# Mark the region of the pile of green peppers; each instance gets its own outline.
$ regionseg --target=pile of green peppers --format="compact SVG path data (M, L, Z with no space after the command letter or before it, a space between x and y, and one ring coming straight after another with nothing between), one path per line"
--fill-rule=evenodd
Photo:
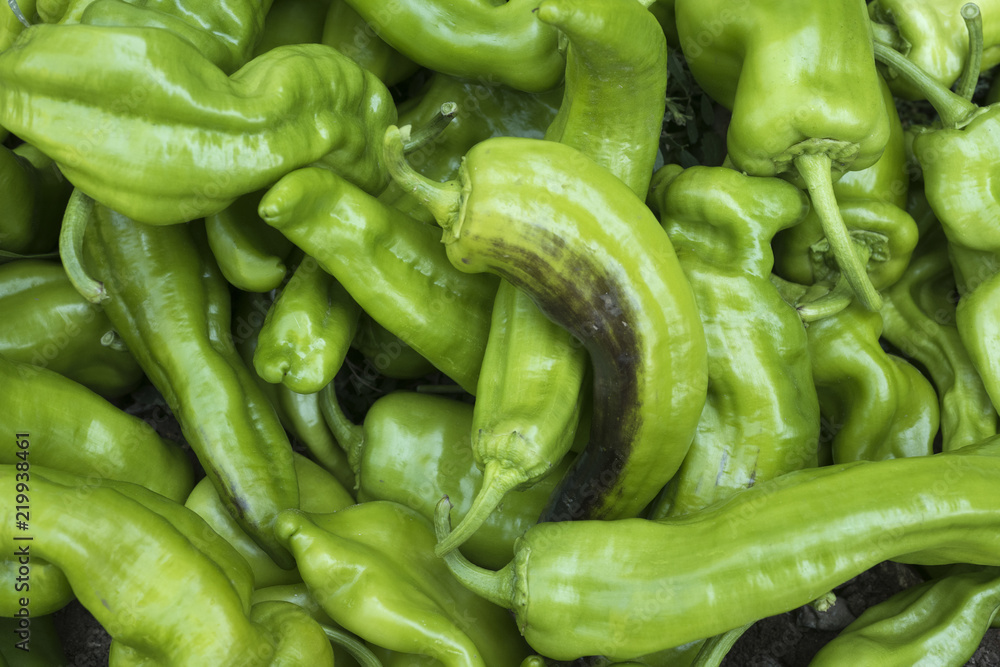
M1000 61L1000 0L771 0L10 0L0 15L0 667L67 664L51 615L76 599L111 636L108 665L533 667L561 665L719 666L740 635L759 620L804 606L829 607L843 583L885 560L911 565L925 581L865 611L811 659L810 665L964 665L1000 618L1000 200L992 180L1000 160L1000 92L977 87ZM668 87L680 61L710 110L725 160L699 162L694 142L678 155L661 141L665 121L679 117ZM125 407L140 394L162 407L143 420Z

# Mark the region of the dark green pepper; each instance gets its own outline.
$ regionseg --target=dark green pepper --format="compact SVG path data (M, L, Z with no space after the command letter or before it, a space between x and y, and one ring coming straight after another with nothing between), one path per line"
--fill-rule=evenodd
M29 144L23 144L12 150L0 146L0 195L5 203L5 213L0 219L0 250L17 253L32 254L50 251L56 247L63 210L68 199L71 187L51 160Z
M346 0L333 0L330 4L322 26L321 42L335 48L352 59L365 69L371 72L388 86L396 85L419 70L419 65L404 56L383 41L376 32L351 6Z

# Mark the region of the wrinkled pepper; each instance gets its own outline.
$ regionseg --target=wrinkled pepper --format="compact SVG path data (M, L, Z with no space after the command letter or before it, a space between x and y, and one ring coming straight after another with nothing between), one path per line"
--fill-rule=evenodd
M127 216L152 224L179 223L221 211L241 195L264 188L295 167L316 163L338 171L364 188L378 193L388 181L377 150L371 150L396 115L389 93L375 77L332 48L322 45L294 45L277 48L255 59L229 77L202 56L190 43L166 30L79 25L37 25L25 31L11 48L0 54L0 124L36 146L54 160L68 180L97 201ZM115 101L109 94L109 81L127 95Z
M689 452L649 517L679 516L709 505L759 483L797 469L817 465L820 410L812 380L806 332L796 312L784 302L769 278L774 261L769 242L778 230L798 224L809 205L799 189L780 179L747 176L723 167L691 167L654 190L662 222L695 295L708 346L708 397Z
M130 350L179 421L183 433L234 518L279 565L291 568L294 561L275 541L270 526L279 510L299 506L290 443L271 405L259 389L252 374L237 353L232 339L229 290L203 240L194 235L201 228L189 225L153 226L136 222L98 205L87 229L84 250L88 270L101 281L109 297L103 308Z
M676 472L690 445L705 400L707 380L705 339L692 293L669 240L648 208L624 183L574 148L553 142L516 138L495 138L480 143L467 154L458 180L442 184L429 181L406 165L398 130L390 128L385 137L386 162L395 180L422 196L444 230L442 238L453 266L465 272L493 272L530 294L540 309L584 343L594 370L593 410L589 443L562 481L542 519L621 518L638 514Z
M469 589L514 612L521 631L532 648L550 658L563 661L593 654L623 660L715 635L767 616L782 613L807 603L887 558L915 564L965 563L997 566L1000 562L1000 532L993 528L997 521L995 480L1000 471L1000 440L995 438L948 454L835 465L796 471L757 485L721 503L683 517L659 521L644 520L549 522L534 526L517 542L515 559L497 573L465 563L457 550L444 558L453 572ZM448 502L441 501L435 523L440 540L447 534ZM767 563L767 576L746 576L746 562ZM821 507L823 520L815 520Z
M694 78L713 99L733 111L726 137L729 157L736 168L749 174L765 176L788 174L804 180L835 258L857 297L872 311L881 307L881 298L868 277L841 218L832 189L832 174L869 167L880 157L889 138L889 119L874 61L865 0L840 0L824 3L803 3L792 0L762 4L742 0L737 6L725 1L677 0L675 8L681 46Z

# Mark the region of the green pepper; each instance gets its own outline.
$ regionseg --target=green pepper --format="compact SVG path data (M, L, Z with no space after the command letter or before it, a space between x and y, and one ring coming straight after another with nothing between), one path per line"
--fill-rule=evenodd
M417 97L401 104L399 108L399 126L423 127L434 117L442 103L452 101L458 105L457 113L445 132L423 147L408 154L408 160L413 167L432 180L441 181L453 178L457 175L463 155L475 144L494 136L528 136L541 138L557 113L562 93L561 89L539 94L530 94L481 80L464 80L435 72ZM420 220L434 224L433 216L409 193L394 182L390 182L378 199Z
M263 190L240 197L224 210L205 217L205 224L207 241L218 264L227 281L238 289L253 292L265 292L279 287L285 278L287 270L285 262L292 250L293 245L259 218L257 211Z
M199 54L193 45L166 30L75 25L37 25L24 32L13 47L0 55L0 123L50 156L72 183L99 202L123 214L150 224L179 223L223 210L239 196L265 187L296 167L314 163L337 170L362 187L378 193L389 180L374 146L396 114L389 94L381 82L332 48L322 45L282 46L258 57L229 77ZM146 150L135 150L138 141Z
M514 612L523 635L534 650L557 661L598 654L620 661L713 635L801 606L887 558L915 564L963 563L1000 565L1000 531L996 530L996 477L1000 472L1000 441L996 438L948 454L826 466L792 472L746 490L721 503L683 517L660 521L643 520L552 522L535 525L517 542L515 559L497 573L477 568L454 551L445 558L454 575L473 591ZM448 509L445 500L439 505L435 521L439 539L446 537ZM747 577L747 562L760 564Z
M187 454L174 444L163 441L149 424L124 412L79 384L52 371L15 362L0 354L0 394L4 408L0 416L0 426L8 433L25 433L30 435L32 461L40 465L84 475L127 481L142 485L174 501L182 501L194 485L193 468ZM18 448L6 447L0 450L0 464L15 464L18 457Z
M497 508L505 503L509 491L531 487L555 471L573 444L585 395L584 383L588 368L586 351L566 330L546 317L526 293L506 281L500 281L471 423L471 445L476 467L483 471L482 480L472 505L457 524L448 541L437 546L437 554L441 555L459 546L474 534Z
M91 274L101 280L109 296L104 306L108 317L180 423L184 435L233 516L254 539L280 566L293 567L292 560L275 541L269 527L279 510L299 506L290 443L274 411L233 345L228 287L205 246L194 235L201 228L189 225L154 226L138 223L98 205L88 227L85 242L85 259Z
M480 143L467 153L458 182L434 183L417 174L404 161L398 129L386 132L386 161L394 179L422 196L444 230L443 239L452 265L465 272L494 272L529 294L543 312L583 342L594 368L593 412L589 443L560 485L542 519L616 518L638 514L676 472L690 445L705 400L707 379L705 338L692 293L669 240L648 208L623 182L572 147L553 142L516 138L495 138Z
M436 502L444 495L451 497L456 518L461 521L471 512L473 503L484 483L484 475L476 465L470 441L473 419L473 406L441 396L410 392L396 392L381 397L369 408L362 425L353 424L341 410L332 388L324 390L324 413L330 426L356 466L358 502L384 500L405 504L431 520ZM556 463L550 474L532 487L508 493L501 506L494 510L462 546L462 552L475 562L490 567L498 567L512 557L514 541L537 520L548 498L568 468L571 458Z
M263 29L254 48L254 57L278 46L291 44L320 43L323 35L323 23L329 9L333 4L332 0L278 0L271 5L263 22Z
M280 180L265 196L259 209L262 217L319 262L320 266L342 284L363 310L468 391L474 392L483 358L497 282L493 276L467 276L449 264L435 228L421 224L388 207L329 170L310 168L295 171Z
M980 107L949 91L895 51L876 44L876 55L925 93L941 117L941 128L922 131L913 138L912 149L923 170L924 188L928 202L945 232L956 280L961 297L956 310L958 331L973 363L979 373L995 407L1000 404L1000 373L996 373L996 333L998 329L996 300L1000 294L1000 235L990 222L1000 209L1000 202L991 188L993 152L999 147L996 137L1000 116L1000 106Z
M216 532L230 543L248 563L253 571L255 589L265 587L302 581L297 570L282 569L244 532L228 512L209 478L204 478L191 491L184 502L185 506L195 512ZM306 511L321 513L333 512L355 504L354 498L336 479L318 465L300 455L295 455L294 460L301 506Z
M0 250L26 254L34 254L52 250L56 247L63 210L68 199L71 188L52 161L29 144L23 144L12 150L0 146L0 194L5 202L5 214L0 220Z
M874 24L876 39L890 46L898 47L908 59L945 87L951 87L964 71L969 54L969 35L961 13L968 0L874 0L868 4L868 12ZM1000 62L1000 4L995 0L976 0L982 14L983 37L982 67L987 70ZM925 92L891 70L888 80L894 94L909 100L924 99Z
M917 224L904 209L910 187L904 132L889 89L884 81L880 81L885 106L889 114L890 135L885 150L875 163L864 169L845 172L832 186L841 215L854 243L868 247L867 273L876 289L883 290L899 279L906 266L918 239ZM821 219L814 209L809 211L802 223L780 233L775 238L775 272L785 279L808 285L834 277L838 269L835 257L831 255L829 242L825 240Z
M805 181L833 253L856 296L872 311L881 307L881 298L868 277L841 219L831 185L832 173L866 168L876 162L885 148L890 134L888 114L873 57L864 0L839 0L823 3L803 3L791 0L761 4L743 1L738 8L726 1L678 0L676 7L678 33L691 73L708 94L733 112L727 135L728 155L737 169L752 175L798 175Z
M405 0L388 5L377 0L348 0L350 4L385 42L418 64L450 75L499 83L528 92L541 92L557 87L564 74L565 62L557 47L557 35L554 29L538 20L535 14L537 0L514 0L499 5L479 0L463 0L459 2L440 0L423 1Z
M567 42L564 98L558 112L544 138L572 146L620 178L638 195L644 197L653 171L664 114L667 79L667 50L665 37L653 15L638 2L622 2L618 0L545 0L538 5L538 20L556 27Z
M143 378L143 371L132 355L124 349L110 321L101 308L87 302L71 284L62 266L56 262L22 259L0 265L0 309L5 315L0 327L0 353L10 360L47 368L67 377L106 397L120 396L134 389Z
M371 72L388 86L398 84L416 72L419 66L384 42L372 27L344 0L333 0L330 4L322 26L321 42L335 48L355 61L366 70Z
M793 470L817 465L820 410L812 380L806 332L796 312L785 303L769 279L773 263L769 242L778 230L797 224L809 207L802 192L780 179L747 176L723 167L691 167L668 182L661 181L651 195L657 202L662 222L693 291L708 343L708 398L691 447L677 475L669 483L650 517L678 516L709 505L759 483Z
M963 344L956 325L955 280L948 254L948 246L939 230L920 242L914 256L899 282L885 292L886 302L883 312L883 337L908 357L913 358L926 369L936 388L940 403L940 421L943 451L950 451L981 440L997 433L997 415L981 378Z
M150 28L171 32L194 46L206 59L226 73L232 73L249 60L254 47L261 34L271 0L226 0L210 3L180 0L144 0L140 2L125 0L60 0L58 10L46 12L44 20L49 23L73 24L78 22L99 27Z
M355 334L361 309L344 287L320 267L314 258L306 256L300 263L273 303L260 330L254 357L254 367L260 376L271 383L282 383L294 392L305 394L316 393L330 383L342 365Z
M6 7L0 6L0 52L5 51L23 30L25 26L14 12L12 7L9 5ZM36 0L19 0L17 4L20 11L28 20L32 19L35 12ZM4 132L0 130L0 136Z
M249 607L249 568L235 552L225 552L237 559L227 563L217 560L218 537L193 513L135 485L101 486L72 486L66 476L58 477L33 467L30 473L31 505L37 519L30 522L30 556L47 560L65 572L78 599L113 637L110 664L208 664L270 665L303 664L302 637L323 637L323 647L313 639L308 664L332 666L333 662L322 628L303 611L277 617ZM9 466L2 474L2 492L14 498L15 472ZM4 512L3 543L12 546L13 507Z
M273 302L269 294L238 293L233 304L233 337L238 353L250 370L259 387L276 411L282 425L308 451L310 456L346 487L353 487L354 475L348 464L347 458L327 426L321 412L318 394L298 394L282 384L272 384L261 378L253 367L253 359L260 329Z
M863 310L855 303L840 312L810 323L807 329L814 381L819 395L821 411L828 427L824 437L832 440L832 460L836 463L930 454L939 424L939 409L937 395L930 383L918 370L901 358L885 352L879 342L882 329L882 315Z
M950 574L907 589L868 609L818 652L810 663L810 667L833 667L846 664L910 667L930 660L943 667L960 667L972 658L1000 608L1000 571L993 567Z
M53 620L52 615L38 616L33 615L27 622L27 627L21 624L24 619L20 620L8 617L0 618L0 635L8 639L0 644L0 662L4 659L13 667L59 667L69 664Z
M413 510L393 502L367 502L330 514L307 514L296 509L281 513L275 531L295 556L310 593L333 620L346 629L371 642L397 651L430 655L449 667L517 666L527 651L507 613L468 591L451 577L444 562L434 555L435 536L430 521Z

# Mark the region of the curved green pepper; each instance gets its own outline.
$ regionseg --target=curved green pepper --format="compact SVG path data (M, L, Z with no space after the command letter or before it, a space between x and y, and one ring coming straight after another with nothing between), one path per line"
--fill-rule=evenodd
M419 223L390 208L332 172L315 168L298 170L284 177L265 195L260 208L261 216L307 253L316 258L322 268L341 283L366 313L400 338L470 393L475 391L484 353L497 281L493 276L468 276L449 265L435 228Z
M367 502L330 514L316 515L294 510L281 513L275 531L295 556L310 593L335 622L362 638L392 650L430 655L449 667L517 666L527 651L507 613L472 594L451 577L444 562L434 555L435 536L429 520L403 505L390 502Z
M84 252L91 274L102 280L109 297L103 308L180 423L184 435L223 498L228 510L254 539L280 566L293 567L292 560L274 540L270 526L278 511L299 505L290 444L273 408L257 386L253 375L236 352L231 332L230 299L228 287L208 251L193 235L198 228L187 225L155 226L140 224L98 205L87 229Z
M468 404L432 394L397 392L383 396L374 402L361 425L351 423L341 410L330 388L324 391L324 413L341 443L357 463L358 501L386 500L405 504L431 520L437 501L444 495L451 497L456 518L461 521L471 510L473 502L484 482L483 475L475 463L469 437L473 421L473 408ZM537 520L549 496L569 466L570 457L555 465L551 474L532 487L507 494L501 507L496 508L462 547L463 552L475 562L489 567L498 566L511 558L514 541Z
M272 383L282 383L294 392L305 394L318 392L331 382L341 367L356 332L361 309L342 285L319 266L315 259L307 255L300 263L273 303L260 330L253 361L255 369L262 378Z
M240 290L255 292L265 292L279 287L285 278L287 270L285 263L294 246L261 219L256 212L264 191L258 191L240 197L224 210L205 217L205 226L207 240L220 269L228 282Z
M859 667L909 667L922 664L932 664L944 667L961 667L971 659L1000 609L1000 570L996 568L983 568L972 571L951 574L902 591L889 599L868 609L814 656L809 667L834 667L850 663Z
M888 114L873 57L868 18L863 0L840 0L824 3L803 3L792 0L762 4L743 0L738 7L727 1L677 0L676 9L678 33L691 73L711 97L734 112L727 133L729 156L736 168L752 175L798 174L805 182L836 260L857 297L872 311L882 306L879 294L872 285L840 217L831 185L832 174L871 166L884 151L890 132Z
M757 485L707 509L671 520L643 520L551 522L536 525L518 541L514 560L497 573L475 567L453 552L444 558L455 576L477 593L513 611L527 642L539 653L561 661L594 654L624 660L710 636L801 606L887 558L918 564L962 563L1000 566L1000 531L996 530L996 477L1000 472L1000 441L994 439L949 454L827 466L793 472ZM447 502L440 503L435 523L440 540L447 534ZM756 564L747 577L747 562Z
M30 434L32 443L31 460L39 465L83 475L134 482L177 502L183 501L194 485L193 467L187 455L180 447L162 440L146 422L119 409L77 383L49 370L15 362L0 353L0 402L5 407L0 414L0 426L5 432ZM0 465L17 463L19 449L5 446L0 452Z
M565 62L557 47L557 35L555 30L538 20L535 14L536 0L514 0L499 5L481 0L463 0L459 2L440 0L423 1L403 0L388 6L378 0L347 0L349 4L360 14L385 42L418 64L446 74L504 84L523 91L540 92L557 87L564 73Z
M808 206L800 190L780 179L747 176L723 167L691 167L654 190L662 222L695 295L708 346L708 397L690 449L678 473L667 485L650 518L684 515L789 471L817 465L820 413L812 378L806 332L796 312L785 303L769 279L773 262L769 244L776 231L799 223Z
M69 378L106 397L120 396L134 389L143 378L143 371L133 356L123 348L111 322L101 308L89 303L75 290L60 263L41 260L20 259L0 266L0 311L6 315L0 324L0 353L8 359L47 368Z
M364 356L367 365L362 374L372 380L378 374L397 379L417 379L435 371L434 366L397 336L389 331L366 314L362 313L352 346Z
M382 82L330 47L319 45L282 46L258 57L230 77L199 55L191 44L166 30L75 25L37 25L24 32L13 47L0 55L0 123L53 158L68 180L99 202L130 217L152 224L179 223L221 211L239 196L267 186L294 168L314 163L342 172L348 179L376 193L389 181L375 146L397 112ZM110 103L109 84L134 96ZM135 151L137 141L146 149Z
M616 518L637 515L676 472L690 445L705 400L707 379L705 338L692 293L669 240L648 208L623 182L573 148L554 142L514 138L495 138L480 143L467 154L458 182L432 183L412 170L405 163L398 131L391 128L386 135L386 161L394 179L423 197L444 229L443 239L452 265L465 272L494 272L530 294L540 309L582 341L589 353L594 370L594 407L589 443L560 485L543 519Z
M956 325L955 281L946 243L939 232L930 235L918 245L917 250L901 279L885 293L886 304L883 310L883 337L907 356L914 359L927 369L939 395L942 450L949 451L976 442L997 433L997 415L983 382L963 344Z

